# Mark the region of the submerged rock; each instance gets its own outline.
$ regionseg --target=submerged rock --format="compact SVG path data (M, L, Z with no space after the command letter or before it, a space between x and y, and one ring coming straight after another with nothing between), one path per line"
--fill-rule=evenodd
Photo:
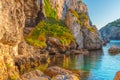
M50 67L46 70L46 72L45 72L47 75L49 75L50 77L55 77L56 79L55 80L57 80L57 78L60 78L60 80L64 80L64 79L66 77L66 78L70 78L70 80L72 80L71 78L74 78L73 80L75 80L75 78L79 80L80 72L79 71L72 71L72 70L68 70L57 66ZM59 77L61 76L62 78ZM59 80L59 79L58 80Z
M108 52L109 50L109 53L114 54L120 53L120 48L115 46L111 46L113 47L109 48Z
M53 80L81 80L79 78L74 75L58 75L54 77Z
M88 54L89 52L90 51L84 50L71 50L71 54Z
M114 80L120 80L120 71L116 73Z

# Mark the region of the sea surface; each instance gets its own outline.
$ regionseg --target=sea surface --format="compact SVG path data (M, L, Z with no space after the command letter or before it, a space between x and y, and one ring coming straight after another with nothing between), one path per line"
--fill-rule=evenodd
M115 55L111 55L108 51L108 49L112 46L119 46L120 48L120 41L116 40L111 40L110 43L108 43L105 47L104 45L103 50L90 51L90 54L84 55L81 54L72 56L64 56L64 58L62 57L52 58L52 65L55 65L71 69L76 69L81 71L81 80L114 80L114 77L117 71L120 71L120 54Z

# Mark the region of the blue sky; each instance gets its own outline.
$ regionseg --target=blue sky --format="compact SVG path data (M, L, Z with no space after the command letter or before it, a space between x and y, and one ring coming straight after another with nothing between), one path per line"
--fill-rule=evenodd
M93 24L97 26L98 30L99 29L104 26L108 23L113 21L119 18L120 18L120 0L83 0L84 4L85 2L88 8L90 18Z

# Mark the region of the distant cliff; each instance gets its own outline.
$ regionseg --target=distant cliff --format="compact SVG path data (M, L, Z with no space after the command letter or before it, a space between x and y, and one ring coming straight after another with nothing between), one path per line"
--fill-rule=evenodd
M116 40L120 39L120 19L118 19L112 22L107 24L107 25L100 29L100 33L103 40L108 40L113 39L111 40Z

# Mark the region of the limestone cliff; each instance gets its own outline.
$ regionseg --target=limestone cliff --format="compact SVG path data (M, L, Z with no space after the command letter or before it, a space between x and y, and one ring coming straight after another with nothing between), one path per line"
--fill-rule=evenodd
M99 36L99 34L95 26L92 26L89 18L88 13L87 7L83 2L79 0L73 0L75 1L70 0L72 1L68 1L66 5L69 6L66 8L68 8L65 21L66 21L66 24L67 26L71 31L72 32L76 39L76 41L79 46L79 48L94 49L100 49L102 45L101 44L101 40ZM74 6L71 6L72 5Z
M23 38L23 30L25 22L24 7L24 1L22 0L16 0L18 1L13 0L9 1L10 0L1 0L0 3L0 80L6 80L10 79L10 80L14 79L18 79L19 77L19 75L16 68L14 64L13 56L18 55L18 45L21 41Z
M28 54L31 55L35 53L40 53L39 49L35 48L27 44L26 43L24 40L23 33L23 29L25 26L25 19L26 21L25 12L26 9L25 5L27 4L29 3L27 3L23 0L1 0L0 3L0 80L18 80L20 79L19 74L19 72L16 66L15 65L15 61L14 61L15 59L14 58L22 56L26 57L27 56L28 58Z

